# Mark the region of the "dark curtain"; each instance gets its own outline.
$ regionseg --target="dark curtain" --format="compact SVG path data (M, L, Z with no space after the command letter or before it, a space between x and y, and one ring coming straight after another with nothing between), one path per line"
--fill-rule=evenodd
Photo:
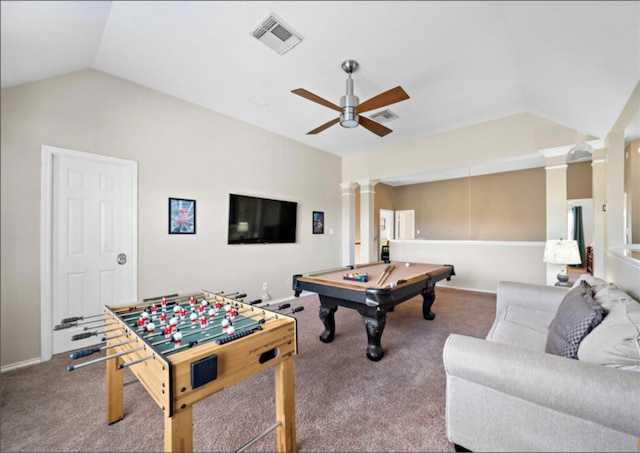
M585 260L585 252L584 231L583 227L582 206L572 206L573 222L573 229L572 227L573 235L572 240L576 240L578 245L579 250L581 259L581 265L578 266L584 266Z

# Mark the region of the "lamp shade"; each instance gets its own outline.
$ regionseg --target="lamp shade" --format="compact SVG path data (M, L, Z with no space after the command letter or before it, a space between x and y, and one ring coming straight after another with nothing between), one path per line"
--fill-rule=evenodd
M547 263L551 263L567 265L578 264L582 262L577 243L575 240L548 240L545 245L543 261Z

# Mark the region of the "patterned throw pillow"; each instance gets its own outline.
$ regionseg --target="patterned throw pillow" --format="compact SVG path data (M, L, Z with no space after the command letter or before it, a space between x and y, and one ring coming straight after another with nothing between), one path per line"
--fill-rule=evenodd
M567 293L561 303L555 316L550 325L546 344L545 352L573 359L577 359L578 348L583 338L597 326L603 319L602 308L594 302L589 284L584 281Z

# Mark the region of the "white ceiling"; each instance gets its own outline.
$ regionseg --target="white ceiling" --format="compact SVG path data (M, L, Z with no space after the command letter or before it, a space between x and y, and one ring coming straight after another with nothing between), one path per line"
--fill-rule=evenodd
M469 1L191 1L35 1L1 1L1 86L6 87L88 68L96 69L168 94L343 157L524 112L531 113L557 125L565 142L553 142L553 132L546 131L544 147L566 145L566 128L576 132L576 141L605 138L640 79L640 3L636 1ZM411 98L388 107L400 118L384 124L394 131L382 139L361 126L348 130L336 125L314 136L305 133L337 117L339 113L291 93L293 89L304 88L337 105L345 93L347 75L340 66L347 59L356 59L361 67L353 76L356 94L362 102L400 84ZM303 37L303 41L281 56L250 34L272 11Z

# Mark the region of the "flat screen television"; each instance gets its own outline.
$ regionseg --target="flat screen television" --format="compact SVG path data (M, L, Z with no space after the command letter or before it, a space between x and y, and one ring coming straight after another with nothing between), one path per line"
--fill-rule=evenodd
M283 201L236 194L229 194L228 244L279 243L296 243L297 202Z

